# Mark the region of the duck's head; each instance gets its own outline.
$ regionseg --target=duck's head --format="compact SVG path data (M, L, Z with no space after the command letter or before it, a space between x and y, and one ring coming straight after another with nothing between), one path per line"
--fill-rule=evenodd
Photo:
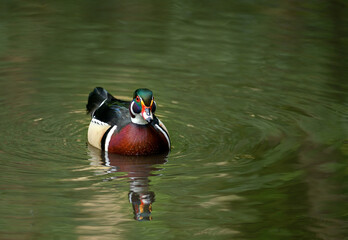
M150 123L153 119L153 113L155 112L156 108L156 103L154 100L153 94L151 90L147 89L138 89L134 92L133 96L133 100L130 105L129 108L130 113L132 122L138 124L142 124L142 125Z

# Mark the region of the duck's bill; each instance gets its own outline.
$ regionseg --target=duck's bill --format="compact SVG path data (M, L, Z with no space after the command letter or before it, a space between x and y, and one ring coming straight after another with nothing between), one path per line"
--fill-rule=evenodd
M144 119L145 120L149 123L153 120L153 115L150 109L151 108L145 107L142 111L142 116Z

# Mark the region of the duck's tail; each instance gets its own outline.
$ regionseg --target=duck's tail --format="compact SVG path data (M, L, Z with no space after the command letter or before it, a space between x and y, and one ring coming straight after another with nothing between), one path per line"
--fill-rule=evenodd
M104 88L100 87L96 87L89 95L88 100L88 102L86 106L87 112L87 114L91 114L92 117L93 115L93 114L105 101L109 99L109 100L113 98L112 95L107 92Z

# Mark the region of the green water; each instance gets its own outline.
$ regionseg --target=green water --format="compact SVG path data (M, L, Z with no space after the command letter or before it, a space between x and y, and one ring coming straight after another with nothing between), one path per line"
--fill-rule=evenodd
M0 239L244 239L348 239L348 113L347 88L348 4L344 1L78 1L1 0L0 8ZM158 105L157 114L170 132L173 148L167 157L134 160L105 155L87 144L87 130L90 118L84 113L88 94L95 86L102 86L117 97L129 99L136 88L145 87L153 91ZM134 212L131 196L147 195L153 210L141 222Z

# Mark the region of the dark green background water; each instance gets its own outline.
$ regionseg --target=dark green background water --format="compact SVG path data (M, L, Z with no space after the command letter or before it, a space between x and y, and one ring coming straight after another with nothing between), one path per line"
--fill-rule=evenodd
M348 6L346 1L110 1L72 1L0 0L0 239L254 239L348 239L348 192L347 90ZM170 132L173 148L165 163L142 166L131 164L125 167L105 164L101 152L88 146L86 135L90 118L84 113L88 94L95 86L103 86L116 96L129 99L136 88L145 87L153 89L158 106L157 113ZM127 195L140 182L142 192L154 193L155 200L152 205L152 221L136 221Z

